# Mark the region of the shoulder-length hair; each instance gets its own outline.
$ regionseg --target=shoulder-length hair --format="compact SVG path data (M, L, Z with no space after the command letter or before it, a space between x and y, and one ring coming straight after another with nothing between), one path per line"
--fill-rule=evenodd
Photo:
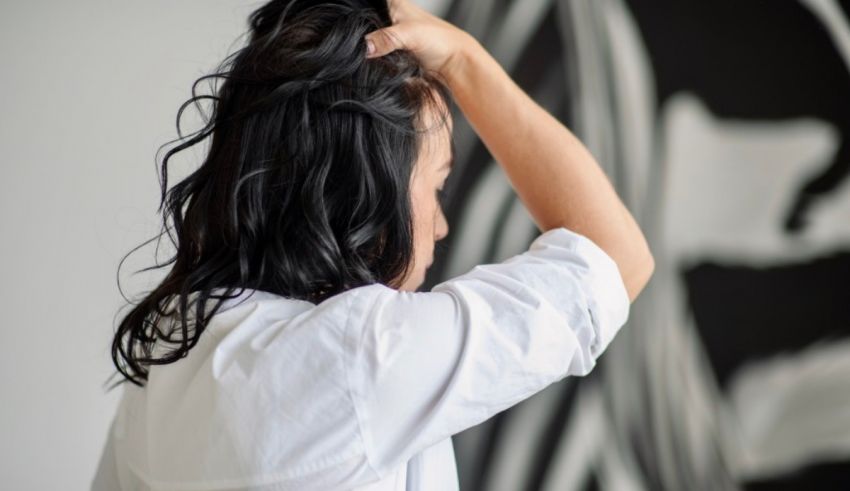
M422 136L421 115L426 104L447 109L452 102L446 83L438 74L425 70L413 53L402 49L378 58L366 59L365 34L391 24L386 2L272 0L249 16L250 35L246 45L226 58L215 71L194 81L191 98L179 108L177 119L178 140L162 159L160 185L163 228L158 237L167 234L177 251L169 260L141 271L173 265L165 278L122 318L113 338L112 359L119 372L128 380L143 387L151 364L168 364L186 356L224 300L241 294L247 288L318 303L347 289L379 282L395 288L407 274L413 258L413 229L409 184ZM198 169L168 190L167 168L170 157L207 139L211 138L207 155ZM179 123L184 109L205 100L213 107L202 129L184 138ZM212 81L213 95L197 95L197 85L206 79ZM208 313L205 306L212 298L218 300Z

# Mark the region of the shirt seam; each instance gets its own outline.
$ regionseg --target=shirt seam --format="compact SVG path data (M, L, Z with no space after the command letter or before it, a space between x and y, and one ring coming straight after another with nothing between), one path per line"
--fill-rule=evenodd
M349 294L348 314L343 331L344 340L343 345L343 364L345 375L346 394L349 398L354 412L358 430L367 464L371 470L379 479L383 477L377 470L373 464L369 450L369 443L366 434L364 430L363 417L353 394L351 379L351 364L349 358L357 354L355 340L350 334L352 314L354 309L354 299L356 293Z

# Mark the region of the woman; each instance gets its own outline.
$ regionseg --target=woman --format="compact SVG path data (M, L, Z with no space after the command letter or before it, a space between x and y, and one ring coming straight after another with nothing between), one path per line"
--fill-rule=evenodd
M124 317L114 338L113 357L126 385L92 489L271 490L295 489L446 490L458 488L451 436L481 422L569 375L586 375L628 317L630 304L646 284L655 266L643 235L587 149L563 126L525 94L473 37L405 0L390 2L275 0L252 13L250 41L214 77L224 78L208 126L165 157L212 136L208 157L195 173L162 195L176 234L177 252L167 278ZM433 257L434 243L449 233L438 195L452 167L450 104L456 103L497 160L542 232L524 253L497 264L482 264L425 292L416 292Z

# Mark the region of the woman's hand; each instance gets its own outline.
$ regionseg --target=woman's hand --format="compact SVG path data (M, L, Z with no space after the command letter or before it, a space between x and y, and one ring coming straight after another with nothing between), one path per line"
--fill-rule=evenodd
M409 0L389 0L389 9L393 25L366 34L367 46L371 43L374 50L367 53L368 58L383 56L397 49L407 49L413 52L420 60L425 68L449 77L459 57L456 55L474 38L463 30L417 6Z

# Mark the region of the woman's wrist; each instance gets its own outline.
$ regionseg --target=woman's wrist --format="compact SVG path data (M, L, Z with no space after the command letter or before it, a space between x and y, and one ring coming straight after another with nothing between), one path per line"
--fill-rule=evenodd
M461 85L468 83L469 77L469 72L471 66L484 49L477 39L465 31L459 31L460 33L455 50L446 62L440 72L453 94L459 89Z

